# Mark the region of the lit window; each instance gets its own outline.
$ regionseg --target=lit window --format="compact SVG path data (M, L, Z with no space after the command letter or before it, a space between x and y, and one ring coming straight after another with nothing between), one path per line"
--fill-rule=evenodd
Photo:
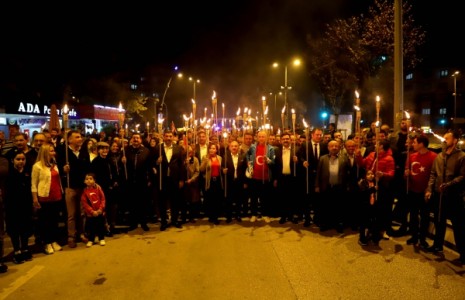
M431 108L423 108L422 111L422 115L430 115L431 114L430 109Z
M406 80L412 80L413 78L413 73L410 73L406 75Z
M448 77L449 73L448 70L441 70L440 73L440 77Z
M137 90L138 87L137 84L131 84L130 86L131 90Z
M445 115L447 113L447 109L446 108L442 108L440 109L439 110L439 114Z

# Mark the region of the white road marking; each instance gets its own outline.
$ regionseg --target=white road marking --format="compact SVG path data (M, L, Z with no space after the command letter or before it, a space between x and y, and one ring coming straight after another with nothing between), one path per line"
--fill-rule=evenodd
M0 300L4 300L5 299L11 294L19 288L37 274L43 269L44 269L44 266L35 266L24 275L20 277L9 285L7 288L3 289L0 293Z

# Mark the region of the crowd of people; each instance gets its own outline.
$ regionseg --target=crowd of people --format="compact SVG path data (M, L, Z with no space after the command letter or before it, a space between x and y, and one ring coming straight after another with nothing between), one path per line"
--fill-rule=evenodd
M99 245L106 246L105 237L120 233L121 227L131 231L139 227L149 232L148 222L157 222L162 232L171 227L180 228L187 222L195 223L201 217L213 224L240 222L245 218L250 222L279 220L279 224L293 223L308 227L314 224L321 232L332 229L340 233L349 228L359 234L358 243L363 247L393 236L411 235L406 244L417 245L428 252L442 252L447 220L452 222L459 263L465 264L465 206L463 201L465 186L465 153L457 147L459 135L451 131L444 134L444 148L438 153L428 149L429 139L420 133L411 132L407 120L401 120L399 132L391 132L388 125L371 127L343 138L333 125L327 130L316 128L298 133L287 130L277 135L266 130L236 134L212 132L202 129L180 133L166 129L162 134L134 132L128 137L124 129L109 138L104 132L88 136L74 129L64 133L56 128L33 134L31 139L16 125L9 125L9 139L0 131L0 272L7 272L7 267L3 261L3 243L7 233L13 245L13 262L17 264L33 259L28 240L33 237L47 255L63 250L65 239L69 248L75 248L80 241L90 248L98 240ZM434 216L434 243L430 246L426 240L432 212ZM66 238L59 227L60 218L65 220ZM395 231L392 225L395 220L401 227Z

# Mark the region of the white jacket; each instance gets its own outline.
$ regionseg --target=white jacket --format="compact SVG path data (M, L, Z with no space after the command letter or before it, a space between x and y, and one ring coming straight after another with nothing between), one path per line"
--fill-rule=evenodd
M49 167L45 167L40 163L35 163L32 168L31 185L31 192L37 192L39 197L48 197L50 192L51 182L51 170ZM58 172L59 171L56 165L52 168ZM60 185L61 187L61 180Z

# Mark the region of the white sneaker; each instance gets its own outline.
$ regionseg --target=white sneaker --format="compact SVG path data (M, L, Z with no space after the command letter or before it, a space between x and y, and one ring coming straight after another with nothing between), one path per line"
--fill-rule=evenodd
M51 255L49 254L54 254L54 250L51 244L46 244L46 245L44 250L46 254Z
M252 216L250 219L250 222L256 222L257 218L256 216Z
M86 247L90 247L94 244L93 243L92 241L88 241L86 245Z
M271 221L270 217L266 216L265 215L264 220L266 223L270 223Z
M56 242L54 242L50 245L52 245L54 251L61 251L62 249L62 247Z
M100 240L99 242L100 246L105 246L106 244L105 240Z

